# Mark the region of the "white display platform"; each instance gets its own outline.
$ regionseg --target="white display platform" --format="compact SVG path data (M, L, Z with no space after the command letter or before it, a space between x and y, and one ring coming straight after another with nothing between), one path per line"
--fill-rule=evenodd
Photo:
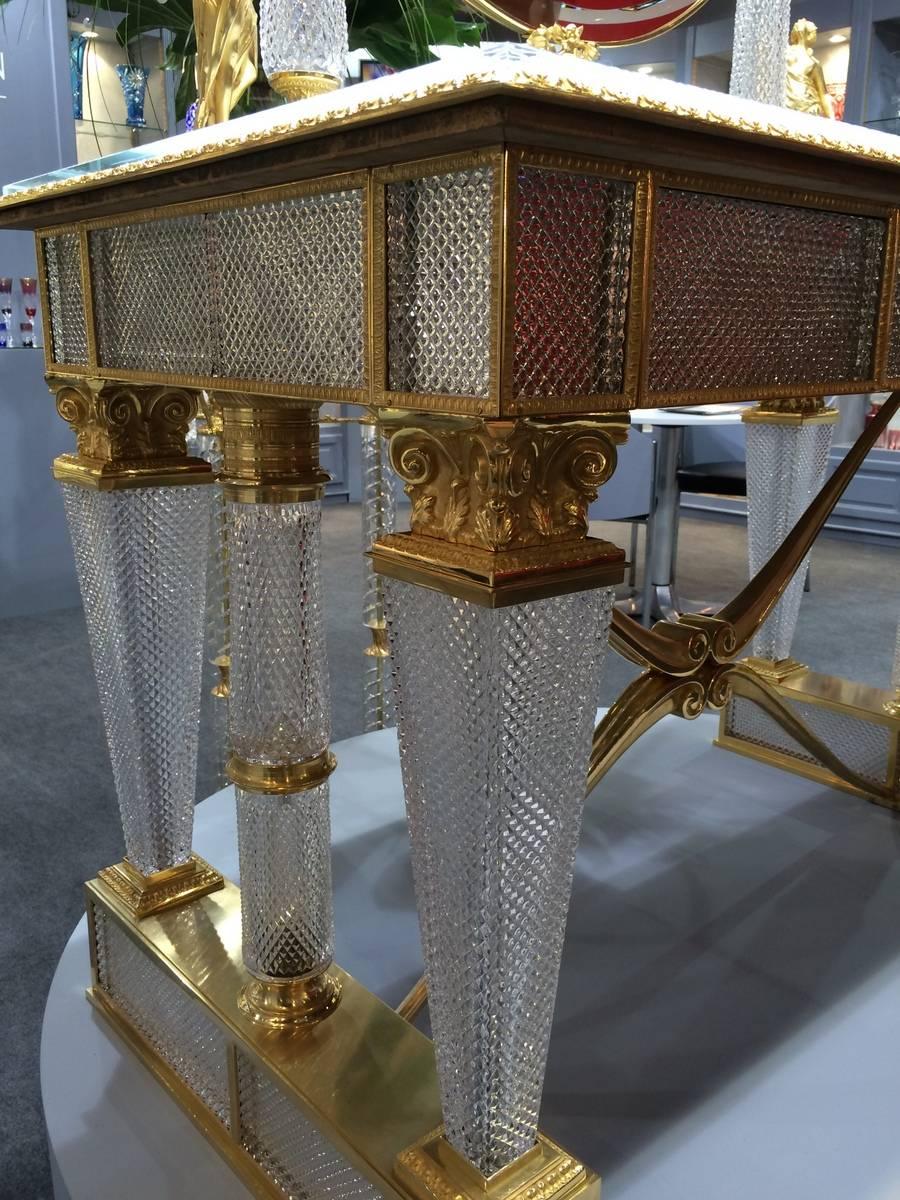
M591 797L585 819L548 1071L542 1124L548 1133L604 1174L604 1200L886 1200L900 1194L900 825L889 811L711 747L717 719L707 715L690 724L670 717L636 744ZM124 1049L83 997L89 976L85 926L82 920L63 953L48 998L42 1039L41 1082L59 1200L245 1200L248 1194L145 1069ZM398 1001L419 974L420 958L394 734L389 731L339 742L332 788L338 961L392 1003ZM200 854L236 878L233 800L227 790L198 806L195 845Z

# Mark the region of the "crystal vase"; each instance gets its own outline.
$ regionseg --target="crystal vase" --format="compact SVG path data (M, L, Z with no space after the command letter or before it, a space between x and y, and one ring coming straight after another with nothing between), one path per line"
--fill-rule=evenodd
M147 68L132 66L128 64L118 64L116 70L124 95L126 107L126 125L137 128L145 126L144 106L147 84L150 72Z

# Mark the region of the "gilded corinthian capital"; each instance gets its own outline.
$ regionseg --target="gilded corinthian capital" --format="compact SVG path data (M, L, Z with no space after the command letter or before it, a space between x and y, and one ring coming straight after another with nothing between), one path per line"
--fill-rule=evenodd
M411 533L380 537L372 551L376 569L493 606L608 583L612 574L621 574L622 552L608 543L588 537L587 509L616 467L616 446L627 437L627 419L618 414L551 423L533 419L498 421L431 417L419 414L391 412L381 416L381 425L390 438L390 460L411 500Z
M205 461L187 456L186 439L189 424L198 411L198 393L169 385L146 385L49 376L48 383L55 395L58 414L69 424L76 436L76 455L61 455L54 463L55 478L104 490L131 487L203 482L213 479L210 466Z

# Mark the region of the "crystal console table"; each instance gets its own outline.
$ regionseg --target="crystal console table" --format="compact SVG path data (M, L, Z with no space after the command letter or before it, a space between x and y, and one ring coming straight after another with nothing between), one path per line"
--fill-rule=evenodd
M826 394L883 391L900 384L900 292L896 292L900 159L896 139L535 51L461 52L443 62L15 186L0 203L0 225L37 230L50 387L77 446L54 463L70 521L125 833L126 857L87 885L94 1002L247 1181L262 1194L546 1199L598 1191L597 1176L537 1130L544 1070L585 788L666 711L688 717L750 698L842 780L861 780L779 690L780 656L766 670L734 661L782 601L820 526L899 399L892 400L744 592L714 618L686 617L645 630L610 612L625 555L587 534L586 508L613 471L632 407L756 399L758 424L815 465ZM319 563L320 498L327 477L318 464L318 406L328 400L369 406L412 501L411 532L381 537L371 559L384 579L404 781L435 1045L334 965L329 833L330 732ZM191 851L205 546L216 479L208 464L185 454L185 433L202 397L221 410L231 629L228 774L237 787L241 892ZM593 731L597 682L609 641L647 670ZM896 801L896 730L893 757L866 794Z

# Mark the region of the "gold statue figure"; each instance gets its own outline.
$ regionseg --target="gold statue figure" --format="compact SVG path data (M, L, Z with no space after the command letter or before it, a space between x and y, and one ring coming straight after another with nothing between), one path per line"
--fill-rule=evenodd
M826 88L822 68L812 49L817 36L817 26L807 19L799 19L793 24L787 55L787 72L786 105L792 109L834 118L833 101Z
M199 128L228 120L234 106L256 79L258 72L258 46L257 17L252 0L193 0L193 8L197 47L196 60L196 79L199 102L194 125Z
M551 26L539 25L528 35L527 44L535 48L549 50L559 53L567 52L586 60L595 60L599 55L599 48L595 43L582 39L584 27L571 24L563 26L558 23Z

